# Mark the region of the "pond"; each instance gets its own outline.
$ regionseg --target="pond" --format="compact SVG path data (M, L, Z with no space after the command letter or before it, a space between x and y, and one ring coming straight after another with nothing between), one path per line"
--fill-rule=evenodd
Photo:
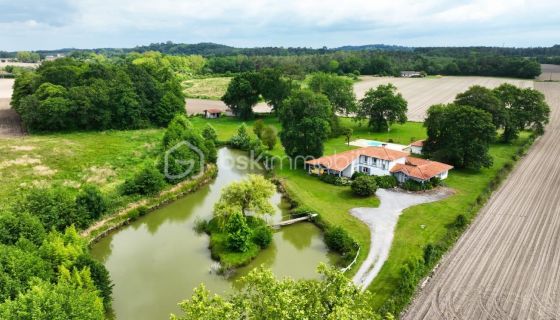
M113 310L117 319L168 319L170 313L180 313L177 303L191 296L193 289L202 283L214 293L225 293L231 291L232 283L255 267L263 265L271 269L279 277L289 276L295 278L317 278L316 268L320 262L334 263L336 256L329 252L322 240L320 230L313 224L306 222L283 228L274 234L273 243L265 250L249 265L240 269L229 279L210 271L216 262L211 259L208 247L209 240L207 235L197 233L192 229L197 219L207 219L211 217L214 203L219 199L221 189L232 182L240 180L249 174L257 174L265 172L259 167L253 166L245 153L221 147L218 153L219 174L213 182L194 193L184 197L143 217L111 234L91 246L92 255L106 266L114 283L113 294ZM268 221L279 221L288 212L280 194L276 193L270 201L278 209L273 216L267 217Z

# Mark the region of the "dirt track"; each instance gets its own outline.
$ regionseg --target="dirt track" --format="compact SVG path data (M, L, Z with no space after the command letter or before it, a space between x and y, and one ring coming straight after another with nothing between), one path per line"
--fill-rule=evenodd
M412 121L424 121L427 109L433 104L446 103L452 102L457 94L465 91L470 87L474 85L479 85L491 88L496 87L503 83L510 83L522 87L533 87L533 80L527 80L484 77L452 77L448 76L436 78L409 78L379 77L363 76L361 81L354 84L354 90L358 99L362 98L367 90L383 84L391 83L395 85L408 103L408 119Z
M519 162L515 169L481 212L469 230L464 234L455 247L444 260L432 279L419 295L403 319L560 319L560 108L560 83L535 83L535 88L543 92L552 108L551 121L544 136L536 142L526 157Z

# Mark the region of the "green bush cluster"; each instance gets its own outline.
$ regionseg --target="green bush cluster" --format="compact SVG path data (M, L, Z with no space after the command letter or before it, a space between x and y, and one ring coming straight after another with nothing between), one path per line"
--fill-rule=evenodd
M36 188L32 189L21 199L14 205L14 212L24 212L29 213L37 217L47 230L54 228L60 231L73 224L80 228L86 228L91 223L107 212L108 208L108 201L97 187L87 185L76 195L72 189L60 187L44 188Z
M351 189L355 195L363 197L374 195L377 190L378 186L376 181L376 177L372 176L365 176L361 176L357 177L353 182L352 180Z
M230 147L244 151L248 151L253 159L263 162L266 166L266 168L271 168L273 164L274 158L272 154L267 150L271 150L270 145L266 146L263 141L257 137L253 138L249 135L247 127L244 123L238 128L237 134L232 137L229 142ZM264 127L262 133L259 129L256 131L265 135L267 134L268 127ZM267 143L271 143L268 140ZM275 141L272 146L275 145Z
M184 114L177 114L169 124L162 140L162 148L164 152L158 163L159 170L165 175L165 179L170 183L176 183L193 176L199 173L203 170L206 163L215 163L217 159L216 140L203 137L212 137L216 136L216 132L210 127L204 128L201 134L191 123Z
M393 176L391 175L388 175L384 176L376 176L375 180L379 188L388 189L396 187L398 183L397 179Z
M338 253L342 255L343 259L346 261L352 260L355 256L357 251L358 245L350 235L342 227L336 226L326 228L324 235L324 239L325 243L329 249Z
M161 191L166 184L163 174L154 167L155 166L147 165L136 173L134 175L132 178L126 180L123 185L122 190L123 194L128 195L153 195Z
M407 180L400 186L404 189L410 191L421 191L430 190L441 185L441 181L438 177L434 177L429 180L423 183L410 179Z
M349 179L326 173L319 176L319 179L324 182L334 185L338 186L342 186L349 185L350 183Z

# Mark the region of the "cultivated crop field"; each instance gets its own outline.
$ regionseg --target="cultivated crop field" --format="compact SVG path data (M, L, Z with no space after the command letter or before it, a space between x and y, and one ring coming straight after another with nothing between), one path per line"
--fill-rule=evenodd
M537 82L534 87L544 93L552 110L550 123L545 134L536 141L526 157L521 160L505 182L481 211L478 217L443 261L432 279L419 295L406 314L404 319L560 319L560 200L560 164L558 158L560 148L560 83Z
M23 134L21 126L20 119L16 112L10 109L10 103L12 92L12 88L14 81L13 79L0 79L0 138L4 137L19 136Z
M541 67L542 69L542 73L538 78L539 81L560 81L560 65L542 64Z
M529 87L533 88L533 80L528 80L482 77L446 77L408 78L386 77L379 77L363 76L360 81L355 83L354 90L358 99L362 98L367 90L371 88L375 88L382 84L393 83L398 89L398 90L408 102L408 117L410 121L423 121L427 110L430 106L435 104L452 102L457 94L465 91L470 87L474 85L479 85L491 88L496 87L503 83L510 83L523 88Z

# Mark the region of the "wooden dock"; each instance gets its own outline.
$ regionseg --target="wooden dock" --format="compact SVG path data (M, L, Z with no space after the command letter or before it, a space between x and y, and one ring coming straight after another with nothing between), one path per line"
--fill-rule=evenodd
M311 219L319 215L317 214L311 214L305 216L292 219L279 222L279 223L271 225L271 227L276 229L293 224L304 221L312 220Z

